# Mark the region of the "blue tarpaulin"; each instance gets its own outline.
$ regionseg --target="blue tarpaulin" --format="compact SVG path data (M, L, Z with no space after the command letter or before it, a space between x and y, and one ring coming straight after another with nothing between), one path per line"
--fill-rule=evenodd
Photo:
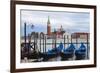
M84 44L82 42L80 48L75 51L76 59L81 59L85 58L86 54L86 48Z
M74 52L75 48L76 49L73 43L71 43L69 47L63 50L63 53L70 53Z
M57 48L53 48L53 49L48 51L47 54L49 54L58 53L62 51L63 47L63 43L60 43L58 47Z
M76 53L81 53L79 54L83 53L82 54L86 52L86 48L84 44L82 42L80 48L76 50Z

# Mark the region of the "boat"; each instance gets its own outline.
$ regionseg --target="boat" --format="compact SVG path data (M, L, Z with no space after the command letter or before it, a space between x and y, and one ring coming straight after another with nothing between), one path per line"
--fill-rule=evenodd
M75 47L73 43L71 43L69 47L65 49L63 49L61 54L62 60L68 60L68 59L73 57L74 56L74 52L76 48Z
M86 48L84 44L82 42L80 48L75 51L76 60L78 60L85 59L86 55Z
M43 57L44 61L46 61L50 59L50 58L54 58L60 55L61 51L63 48L63 43L60 43L58 47L54 48L53 49L48 51L49 52L43 53L40 55Z
M24 57L27 57L27 59L38 59L39 57L39 51L38 51L33 47L34 45L30 43L22 43L21 46L21 59L24 59ZM31 51L31 49L32 49L32 50Z

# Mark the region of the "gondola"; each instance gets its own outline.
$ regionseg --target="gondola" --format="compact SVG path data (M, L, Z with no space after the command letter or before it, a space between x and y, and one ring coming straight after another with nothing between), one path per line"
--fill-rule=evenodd
M86 55L86 48L84 44L82 42L80 48L75 51L76 60L78 60L85 59Z
M54 58L60 55L61 51L63 48L63 43L60 43L58 47L54 48L53 49L48 51L49 52L43 53L40 55L43 57L44 61L46 61L50 59L50 58Z
M73 57L74 56L74 52L76 48L75 47L73 43L71 43L69 47L61 51L63 52L61 54L62 60L68 60L68 59Z
M33 46L34 45L32 45L29 43L22 43L21 46L23 49L23 51L21 48L21 59L25 59L23 58L26 57L29 59L38 59L39 57L39 52L37 52ZM31 47L33 50L34 51L31 51Z

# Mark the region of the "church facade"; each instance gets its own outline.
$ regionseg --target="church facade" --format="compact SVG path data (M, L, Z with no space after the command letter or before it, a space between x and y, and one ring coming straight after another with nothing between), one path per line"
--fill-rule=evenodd
M63 35L65 32L61 24L61 27L57 29L51 30L52 26L51 28L50 18L48 16L47 27L47 38L55 38L53 37L59 38L63 38Z

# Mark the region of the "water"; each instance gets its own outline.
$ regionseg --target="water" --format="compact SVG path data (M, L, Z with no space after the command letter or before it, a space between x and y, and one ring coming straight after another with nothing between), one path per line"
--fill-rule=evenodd
M55 44L51 44L54 43L55 43L55 40L49 39L46 40L46 42L45 41L41 40L41 50L40 47L40 39L37 39L37 48L36 49L42 53L43 53L43 52L45 48L46 48L46 51L47 52L49 51L47 50L52 50L52 47L53 49ZM89 44L87 47L87 40L85 39L79 39L77 40L78 44L76 44L76 39L72 39L72 43L74 43L76 50L79 49L80 46L82 42L83 42L85 46L87 49L85 60L86 58L87 60L90 53L89 52L90 47L89 49ZM58 57L51 58L47 61L61 61L61 56L56 56ZM67 49L69 46L71 42L71 40L65 39L65 44L66 42L65 46L66 47L62 49ZM58 39L56 40L56 46L58 47L60 43L60 42L64 43L64 39ZM68 59L69 60L75 60L75 54L74 56ZM45 45L45 43L46 43L46 47L45 46L44 44L44 49L43 48L43 41ZM24 40L21 40L21 42L24 42ZM34 40L31 40L31 42L34 42ZM27 41L28 43L28 40ZM33 47L34 47L34 46L33 45ZM30 63L30 60L29 61Z
M55 47L55 41L51 39L47 39L46 42L46 47L45 46L45 40L44 43L44 50L46 48L46 52L49 50L50 50ZM73 38L72 43L74 43L76 49L78 49L83 41L84 43L84 44L87 48L87 40L85 39L78 39L78 41L77 42L81 44L76 44L76 39L74 39ZM64 43L64 39L57 39L56 42L56 46L58 47L60 43L60 42ZM71 41L71 40L66 39L65 41L66 45L65 43L65 48L66 48L70 45ZM37 39L37 50L40 51L40 39ZM41 52L43 52L43 40L41 40ZM24 40L21 40L21 42L24 42ZM34 40L31 40L31 42L34 42ZM27 41L28 43L28 40ZM52 43L53 43L53 44L52 45ZM68 43L69 43L69 44L68 45ZM88 46L89 46L89 45L88 44ZM33 45L33 47L34 47L34 46Z

